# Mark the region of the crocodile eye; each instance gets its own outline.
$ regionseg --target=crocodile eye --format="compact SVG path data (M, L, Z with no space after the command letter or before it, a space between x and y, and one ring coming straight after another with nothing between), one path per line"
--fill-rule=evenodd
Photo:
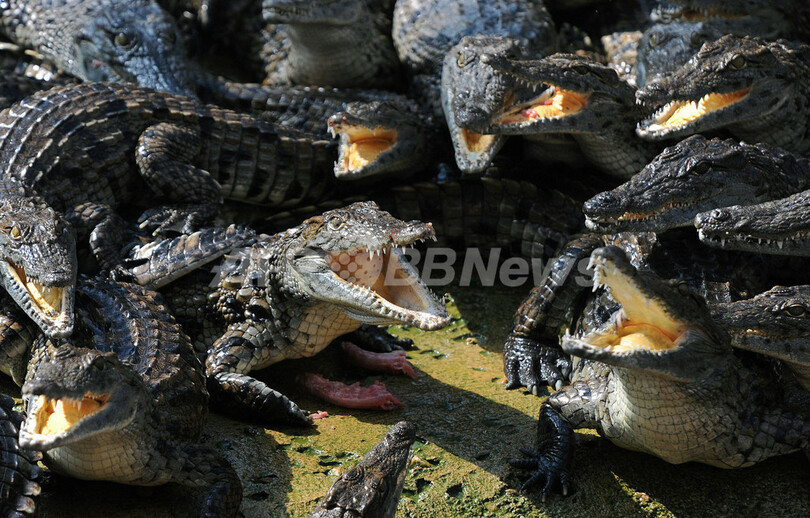
M116 35L114 40L115 44L123 48L127 48L131 46L133 42L131 36L123 32L121 32Z
M784 310L791 316L798 317L803 316L806 312L805 307L800 304L796 303L789 306Z
M740 55L736 55L729 63L730 67L734 69L740 69L744 67L746 63L746 60L744 56Z
M336 231L342 228L344 223L339 217L333 217L328 220L327 225L329 229L329 230Z
M22 233L18 227L14 226L10 228L9 233L12 239L17 240L21 239L22 237Z
M90 366L94 369L99 371L103 371L105 368L105 362L103 358L101 357L96 357L91 360Z
M678 292L682 295L686 295L690 294L690 290L688 284L684 281L678 283L677 288Z
M699 162L693 166L690 170L693 174L701 175L707 172L711 169L711 165L707 162Z
M459 52L457 55L457 63L458 67L463 68L465 67L466 63L466 59L463 53Z
M350 470L342 477L346 481L355 481L359 480L362 476L362 468L358 467Z

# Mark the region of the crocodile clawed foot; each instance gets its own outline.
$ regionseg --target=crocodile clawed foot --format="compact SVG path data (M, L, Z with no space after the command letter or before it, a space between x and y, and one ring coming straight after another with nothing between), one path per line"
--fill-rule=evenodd
M569 474L566 468L560 465L560 461L547 453L544 453L536 450L520 449L521 453L526 457L524 459L510 460L509 463L514 467L522 469L531 469L535 471L523 484L520 489L525 492L545 480L541 490L541 497L544 502L549 494L558 490L564 497L568 495L570 487L570 481Z
M180 207L161 207L148 210L141 215L138 221L140 230L157 235L169 236L179 234L189 234L201 229L216 213L209 206L193 205Z
M383 327L364 324L358 329L347 336L353 342L364 349L375 352L381 352L385 353L397 350L410 350L414 349L413 340L406 338L400 338L390 333Z
M208 388L211 395L211 401L215 408L224 413L243 419L250 419L265 423L285 423L297 425L313 425L313 419L286 396L270 388L262 382L243 374L219 372L208 378Z
M504 345L504 366L507 379L506 389L511 390L524 387L537 396L545 385L551 386L556 390L562 387L569 378L571 370L571 360L560 348L542 345L538 342L527 338L509 337Z

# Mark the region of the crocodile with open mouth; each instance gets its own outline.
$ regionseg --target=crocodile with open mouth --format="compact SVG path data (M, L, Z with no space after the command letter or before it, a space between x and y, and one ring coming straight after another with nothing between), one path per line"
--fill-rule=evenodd
M209 389L219 408L242 418L308 424L312 421L297 405L248 373L287 359L314 356L339 336L357 330L362 324L385 325L402 323L426 330L440 329L450 323L446 307L427 287L407 259L402 249L434 236L432 225L416 221L404 222L379 209L373 202L358 202L308 219L298 226L273 236L260 236L252 247L232 253L220 265L217 277L199 270L164 289L169 305L178 318L205 318L208 329L203 338L208 348L206 367ZM204 308L199 308L199 301L207 301Z
M675 72L650 83L637 91L637 100L655 113L637 124L637 134L647 140L681 138L695 133L726 129L736 138L783 148L789 151L803 153L810 149L807 113L810 109L810 95L807 78L810 74L810 46L781 40L769 42L726 35L718 40L705 43L691 60Z
M411 447L416 439L416 425L403 421L394 425L382 440L369 451L357 465L342 475L333 484L326 495L312 514L311 518L394 518L412 455Z
M785 197L810 188L810 161L787 151L759 144L749 144L732 139L708 139L700 135L693 135L673 146L667 148L630 180L610 191L603 192L586 201L583 207L587 227L599 232L648 231L661 232L671 228L693 225L696 214L731 205L752 205Z
M604 287L621 306L604 323L597 321L582 323L582 333L564 335L561 348L579 359L572 376L572 383L550 396L541 408L538 429L538 451L525 451L526 459L513 461L514 466L536 470L523 488L542 482L544 495L555 489L566 495L570 486L570 468L574 445L572 428L596 428L601 435L623 448L649 453L671 463L698 462L724 468L746 467L774 456L807 449L810 444L810 420L806 414L786 408L767 370L747 366L735 356L727 334L713 319L704 301L681 282L667 282L651 274L637 271L618 247L596 249L589 260L594 271L594 287Z
M76 269L74 238L61 213L87 202L106 205L115 210L128 204L146 203L153 192L176 206L154 208L144 215L141 227L158 231L180 227L187 232L215 214L223 197L253 204L275 205L292 204L323 193L329 184L318 180L328 176L333 158L329 142L245 115L202 104L188 97L110 83L90 83L39 92L0 114L0 162L3 166L2 180L0 242L1 273L4 286L44 331L54 336L70 334L72 314L72 290Z
M469 131L486 134L488 139L495 139L497 135L520 135L540 141L551 157L555 156L554 144L543 140L551 136L570 136L588 161L610 175L628 178L640 170L657 153L659 146L642 141L635 136L635 124L642 113L635 103L634 88L620 79L614 70L587 57L571 54L556 54L540 59L522 59L515 48L509 48L508 41L502 41L502 49L480 45L471 54L481 53L476 61L460 51L455 67L446 63L443 80L458 91L449 106L456 124ZM474 74L471 69L487 80L470 82L464 78ZM476 41L469 41L470 48Z
M208 396L201 365L186 334L167 310L160 295L139 286L94 278L81 280L77 289L77 327L70 339L50 339L42 334L34 343L22 395L26 405L27 416L20 430L20 446L44 452L45 464L60 473L85 480L104 480L127 484L148 486L177 483L203 491L199 516L235 516L241 500L241 484L231 465L212 448L197 444L207 411Z

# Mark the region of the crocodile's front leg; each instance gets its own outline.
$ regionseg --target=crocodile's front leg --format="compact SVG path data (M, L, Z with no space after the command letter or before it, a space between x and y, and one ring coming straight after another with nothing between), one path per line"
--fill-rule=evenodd
M551 490L559 490L566 496L570 486L570 477L569 470L572 462L574 450L574 428L594 428L598 426L597 411L597 402L603 399L606 392L607 382L606 378L595 378L585 381L580 381L566 387L550 396L542 406L540 411L537 432L537 450L522 449L525 459L509 461L515 467L535 470L535 473L521 486L524 490L545 480L542 490L543 500Z
M140 225L142 229L152 229L157 233L165 233L171 231L190 233L215 216L222 201L221 186L209 172L193 166L194 160L202 150L202 146L199 129L171 123L163 122L147 128L140 136L136 150L136 162L142 175L156 194L166 199L178 202L178 206L164 207L148 211L141 216Z
M72 224L77 235L77 241L81 242L87 239L89 243L89 247L99 266L103 271L108 271L115 267L122 259L122 250L124 243L124 230L125 224L123 220L109 205L89 202L76 205L65 214L66 219Z
M592 250L601 244L600 238L592 233L570 241L555 260L541 285L534 287L516 313L512 329L504 345L504 367L507 378L507 389L514 389L524 386L536 395L542 385L547 384L559 389L568 378L571 371L570 358L559 347L558 338L562 327L570 323L575 302L589 287L581 275Z
M208 378L208 386L212 401L221 410L239 417L256 419L264 422L271 421L286 421L298 424L312 424L312 419L303 412L297 405L282 394L268 387L265 383L247 375L250 371L271 364L274 356L281 356L279 349L274 347L272 334L266 326L243 322L230 325L225 334L215 342L206 360L206 374Z

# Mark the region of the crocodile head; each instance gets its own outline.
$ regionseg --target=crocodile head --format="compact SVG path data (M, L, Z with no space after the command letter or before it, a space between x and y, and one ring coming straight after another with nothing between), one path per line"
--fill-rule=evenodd
M716 359L730 352L728 336L714 323L703 299L693 293L684 282L667 282L652 274L637 271L618 247L597 248L592 254L590 264L594 271L594 289L605 287L612 298L622 306L605 325L580 337L568 334L563 338L562 347L569 354L602 362L616 367L647 372L670 379L688 382L702 378L717 366Z
M68 70L86 81L108 81L129 83L182 95L194 95L194 89L176 21L156 3L146 2L135 2L131 5L125 3L111 10L105 4L93 9L92 21L80 29L74 43L74 69Z
M413 171L422 161L427 148L425 132L429 124L424 121L410 101L389 101L359 102L349 103L343 112L338 112L329 118L328 127L334 138L339 135L338 159L335 165L335 177L344 180L351 180Z
M485 131L489 133L510 134L528 134L556 132L598 133L605 131L606 124L632 120L635 108L633 88L620 79L614 70L587 57L571 54L556 54L537 60L518 60L499 57L488 57L489 65L503 76L502 84L508 85L509 90L499 112L492 117Z
M312 518L348 518L353 517L376 518L390 518L394 516L411 458L411 447L416 438L416 427L412 424L404 421L396 424L389 430L384 439L370 450L357 466L343 474L332 486L323 500L312 514Z
M725 34L712 24L704 22L683 22L675 23L656 24L645 31L638 42L637 53L636 84L642 86L653 80L659 75L665 74L678 68L687 62L696 54L705 42L718 39Z
M651 82L637 92L637 98L642 104L655 111L652 116L637 124L638 136L651 140L674 138L726 127L747 120L760 118L779 111L792 109L790 102L802 82L801 75L808 72L801 53L807 54L805 46L794 51L781 42L763 42L748 38L740 38L728 35L718 40L704 44L696 55L677 71Z
M769 39L790 36L788 30L795 21L791 18L795 15L790 5L796 2L774 2L767 0L669 0L661 3L652 10L650 18L653 22L672 25L677 24L702 22L710 24L722 34L731 34L741 36L749 35Z
M507 85L503 83L501 75L487 63L491 56L518 57L522 52L522 46L516 40L494 36L466 36L446 54L443 62L441 82L441 102L452 141L457 165L463 172L474 173L482 172L505 143L505 137L497 135L485 135L473 129L486 127L493 113L498 113L506 101L504 97L511 95Z
M449 323L449 316L443 301L435 296L420 278L416 270L405 257L405 249L419 241L436 238L432 224L416 221L404 222L379 209L374 202L359 202L309 219L288 233L290 243L281 260L286 264L278 267L292 273L292 279L285 279L285 284L294 279L297 289L313 301L334 305L351 318L362 323L384 325L404 323L426 330L440 329Z
M151 401L149 394L141 379L135 371L121 362L114 353L76 347L62 343L52 354L51 358L39 365L34 376L23 385L22 396L27 403L27 417L20 431L20 444L27 448L43 451L59 447L125 428L147 411Z
M72 331L74 318L74 294L77 271L75 240L72 229L59 213L36 198L8 195L0 203L0 257L3 261L0 267L0 282L15 301L26 313L47 335L56 337L69 335Z
M779 200L753 205L735 205L700 213L694 219L700 240L706 244L732 250L785 255L810 256L810 210L810 194L806 191Z
M268 23L296 24L301 23L335 25L349 25L356 22L362 12L368 10L363 0L263 0L262 4L263 18Z
M586 216L586 225L593 230L608 232L631 231L649 231L660 232L671 228L692 225L696 214L716 208L736 204L751 204L790 194L797 187L786 177L785 168L792 160L788 153L778 149L746 144L733 140L708 139L699 135L695 135L667 148L630 180L610 191L601 193L585 202L583 209Z
M712 310L713 317L731 336L733 346L773 357L786 361L810 365L810 286L777 286L750 299L718 304Z

